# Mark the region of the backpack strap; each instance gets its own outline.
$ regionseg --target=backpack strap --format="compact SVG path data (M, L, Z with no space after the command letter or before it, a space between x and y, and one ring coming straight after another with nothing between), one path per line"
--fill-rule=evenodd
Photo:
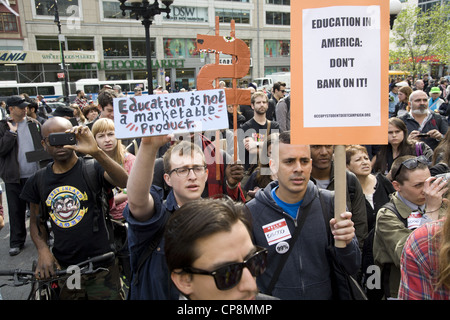
M272 292L282 270L293 248L303 226L305 222L311 207L314 200L312 200L305 208L301 210L300 215L297 226L291 239L289 243L290 243L288 251L284 254L282 256L273 275L269 285L267 289L267 294L272 296Z
M89 157L85 157L82 161L82 171L83 177L88 186L89 189L94 196L94 202L96 206L100 206L99 210L94 210L93 225L93 231L98 233L99 229L100 214L105 224L106 229L112 252L116 252L116 248L114 240L114 228L112 220L109 214L110 208L108 198L108 191L104 186L99 183L97 176L97 172L95 168L95 159Z
M133 276L133 285L137 285L139 281L139 273L145 262L149 259L156 248L161 241L163 237L165 229L166 223L172 211L166 209L164 215L164 222L156 233L152 240L150 242L148 246L145 250L140 256L137 265L136 271L134 275Z
M41 236L41 231L40 226L41 222L44 222L48 220L49 216L49 215L46 203L47 194L45 192L46 188L45 175L48 165L49 166L52 164L48 164L47 166L38 170L35 174L36 183L40 196L39 209L39 213L36 218L36 223L38 231L39 236Z

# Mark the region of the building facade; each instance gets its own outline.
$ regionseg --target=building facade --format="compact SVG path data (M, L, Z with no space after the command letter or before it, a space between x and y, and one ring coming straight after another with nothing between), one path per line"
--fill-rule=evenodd
M63 46L69 84L88 77L103 80L147 79L146 59L145 30L140 20L136 20L127 13L123 17L118 0L57 0L61 28L60 35L55 21L55 0L1 0L0 5L1 24L0 29L0 81L35 82L46 82L61 81L58 77L61 73L60 42ZM221 35L226 36L230 34L230 20L235 19L236 37L245 41L250 48L252 60L250 71L246 77L240 81L241 87L255 78L276 72L290 70L290 0L174 0L169 19L164 13L155 17L150 31L154 85L170 86L172 90L196 87L196 76L204 64L216 62L214 54L198 53L195 49L195 40L198 34L215 35L215 16L219 17ZM220 55L221 63L226 64L231 62L230 56Z

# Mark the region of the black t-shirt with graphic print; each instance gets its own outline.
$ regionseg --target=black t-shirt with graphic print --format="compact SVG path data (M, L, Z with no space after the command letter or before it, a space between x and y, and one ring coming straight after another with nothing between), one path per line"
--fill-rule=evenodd
M51 165L47 166L45 176L45 192L47 196L45 200L47 206L54 235L54 245L51 252L62 266L69 266L83 261L91 257L111 251L105 221L101 213L98 217L98 231L94 232L94 197L83 178L81 158L79 158L75 166L66 173L58 174L53 173ZM40 195L36 175L29 178L22 191L21 198L29 202L40 204ZM96 160L95 163L96 175L100 185L112 186L104 179L104 170Z

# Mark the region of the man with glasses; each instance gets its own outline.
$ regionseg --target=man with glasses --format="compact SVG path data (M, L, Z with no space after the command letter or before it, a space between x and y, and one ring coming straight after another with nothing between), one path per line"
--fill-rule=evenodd
M259 294L255 278L265 272L267 264L267 249L253 245L251 234L251 228L243 203L236 203L229 199L208 199L192 200L175 212L168 221L165 234L165 250L167 263L172 280L181 293L180 299L201 300L238 300L269 299L269 297Z
M382 279L388 279L384 282L385 298L397 298L400 281L400 259L405 242L412 231L427 222L436 220L445 213L443 195L448 191L447 182L440 178L431 177L426 157L402 156L395 160L390 171L393 186L396 192L392 194L390 202L378 211L376 222L373 249L374 261L382 270Z
M143 137L140 148L129 177L127 185L128 201L127 207L123 210L123 215L129 224L128 235L131 263L132 275L129 297L133 300L157 300L178 299L179 293L174 285L170 285L170 278L164 255L164 241L162 237L169 215L190 201L200 199L208 177L205 157L199 146L186 141L172 145L163 156L164 168L164 181L172 188L165 201L163 198L164 194L162 189L152 185L155 161L159 148L171 140L171 136Z

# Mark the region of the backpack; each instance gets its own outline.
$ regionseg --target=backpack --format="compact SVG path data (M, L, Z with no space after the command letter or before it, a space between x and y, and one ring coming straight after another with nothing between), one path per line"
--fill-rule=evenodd
M88 157L84 157L81 162L82 166L82 175L89 189L94 196L95 201L93 201L94 205L93 212L95 213L93 231L98 233L99 229L100 213L103 217L103 220L105 224L109 242L112 251L115 252L117 246L114 239L114 227L109 213L110 205L109 201L111 200L113 196L112 191L100 185L96 178L95 159ZM36 172L36 181L40 195L39 214L37 217L37 223L39 234L41 233L39 228L40 222L47 221L49 218L49 213L45 201L48 195L45 192L45 174L47 167L51 165L51 163Z
M375 265L373 253L373 248L375 231L375 227L371 230L370 230L364 242L362 253L362 283L367 295L370 300L381 300L383 296L387 298L390 297L389 282L390 271L392 264L383 264L383 270L381 274L381 289L369 289L367 286L367 282L368 278L371 274L367 272L368 267ZM384 208L389 210L396 214L398 219L404 223L405 227L407 227L407 219L403 218L398 211L395 205L392 201L389 201L380 208L380 209Z

